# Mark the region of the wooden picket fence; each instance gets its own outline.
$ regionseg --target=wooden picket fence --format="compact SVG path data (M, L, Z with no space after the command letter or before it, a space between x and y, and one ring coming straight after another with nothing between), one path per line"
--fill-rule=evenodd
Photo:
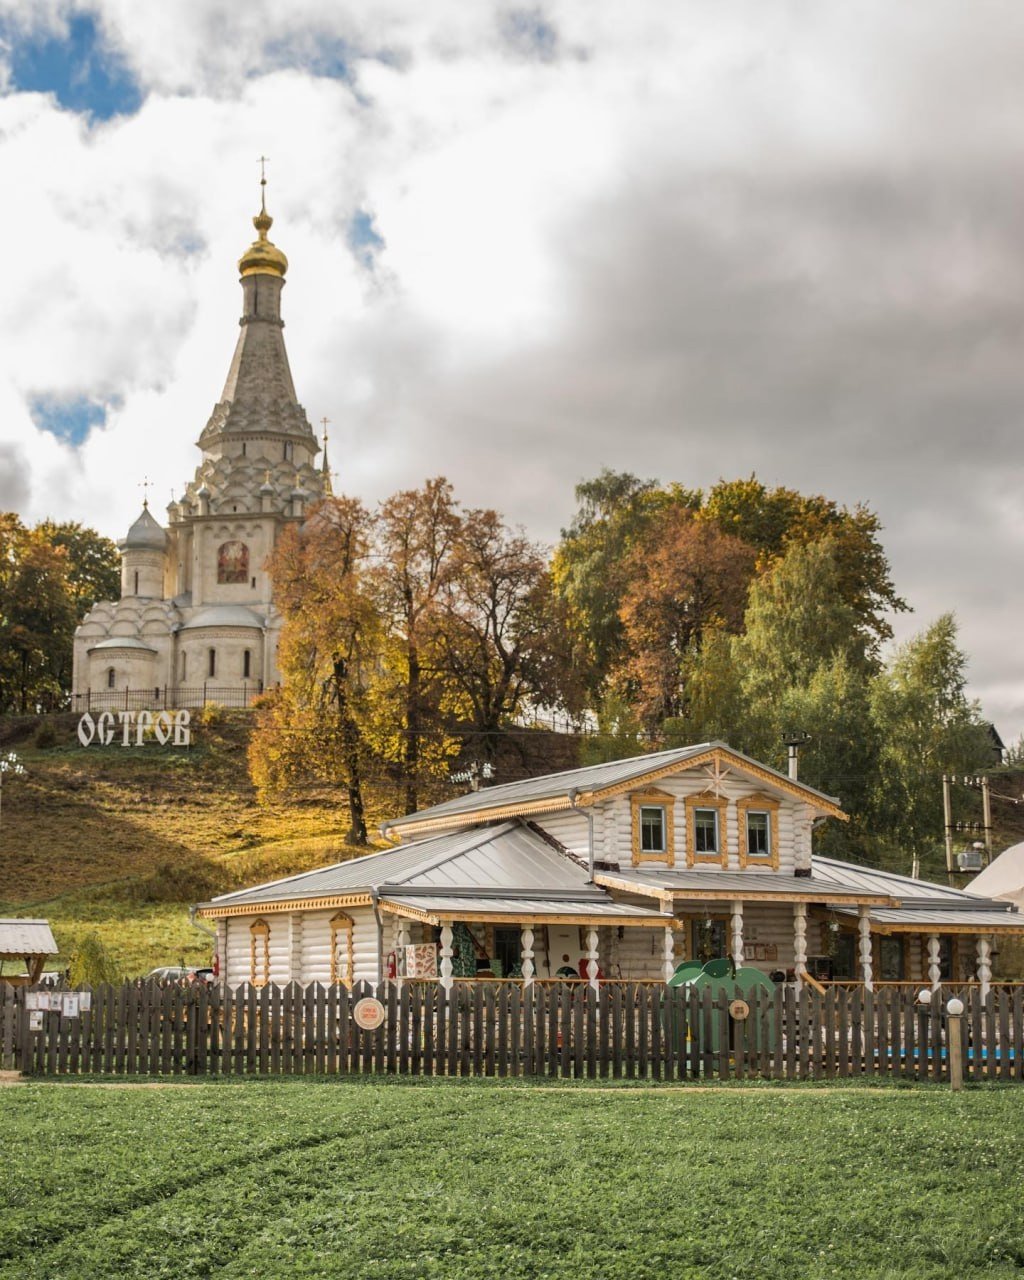
M0 1054L3 1066L34 1076L123 1075L161 1076L334 1075L369 1074L658 1080L717 1079L833 1080L860 1077L948 1080L946 1021L940 1001L924 1009L898 991L827 990L826 995L783 988L750 996L745 1018L727 997L650 985L609 984L596 991L581 982L525 988L515 984L460 983L448 994L437 983L391 982L376 989L367 984L223 988L180 984L136 983L71 992L0 985ZM1019 1081L1024 1077L1024 990L969 994L964 1015L965 1079ZM352 1014L358 1000L378 997L385 1009L384 1023L374 1031L361 1031ZM41 1002L52 1006L40 1011L26 1006ZM47 998L25 1001L36 990Z

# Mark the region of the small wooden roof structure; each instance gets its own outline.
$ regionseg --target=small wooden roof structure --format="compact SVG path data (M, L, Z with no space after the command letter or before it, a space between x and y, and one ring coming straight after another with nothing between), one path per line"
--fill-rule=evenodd
M27 979L30 984L38 981L46 959L59 953L59 949L56 943L48 921L39 919L0 918L0 962L11 960L23 960L27 970ZM15 981L25 981L25 975L17 975Z

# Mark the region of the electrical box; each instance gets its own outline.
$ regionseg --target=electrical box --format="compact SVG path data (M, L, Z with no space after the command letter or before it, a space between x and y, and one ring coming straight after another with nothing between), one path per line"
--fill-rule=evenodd
M971 850L961 851L957 856L957 864L960 871L980 871L982 867L982 855L981 850Z

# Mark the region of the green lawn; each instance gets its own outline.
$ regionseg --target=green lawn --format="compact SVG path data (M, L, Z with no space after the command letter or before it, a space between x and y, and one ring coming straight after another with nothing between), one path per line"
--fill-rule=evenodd
M719 1089L599 1088L496 1082L252 1081L131 1088L31 1083L4 1090L0 1102L0 1276L7 1280L117 1278L259 1277L263 1280L321 1277L399 1280L404 1277L549 1277L561 1280L716 1277L1011 1277L1024 1267L1024 1098L1015 1089L992 1090L781 1088Z

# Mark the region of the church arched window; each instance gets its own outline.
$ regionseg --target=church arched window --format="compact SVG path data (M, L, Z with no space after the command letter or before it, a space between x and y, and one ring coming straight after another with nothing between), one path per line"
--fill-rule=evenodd
M216 651L213 647L208 650L208 678L211 679L215 677L216 673Z
M107 670L107 685L108 689L114 689L116 684L116 674L115 669L112 667Z
M249 550L244 542L233 540L223 544L218 548L217 563L217 580L219 584L246 583L249 575Z
M248 679L251 677L251 649L245 649L243 655L243 678Z

